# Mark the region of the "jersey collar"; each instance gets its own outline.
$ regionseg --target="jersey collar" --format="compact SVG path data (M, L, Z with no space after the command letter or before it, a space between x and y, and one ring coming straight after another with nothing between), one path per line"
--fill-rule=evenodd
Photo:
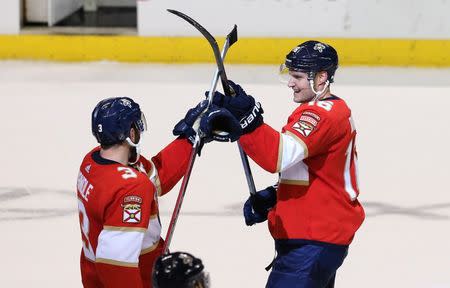
M95 162L100 165L104 165L119 164L118 162L101 157L100 152L100 150L96 150L98 151L94 151L91 155L91 157L94 161Z

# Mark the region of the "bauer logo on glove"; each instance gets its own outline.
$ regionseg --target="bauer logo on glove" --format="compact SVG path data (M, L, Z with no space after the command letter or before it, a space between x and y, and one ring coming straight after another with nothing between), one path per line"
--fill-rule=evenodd
M263 111L262 110L261 104L258 102L256 102L253 108L250 113L243 118L240 122L241 128L244 129L253 123L254 120L256 119L260 120L258 118Z
M240 125L242 129L242 134L250 133L263 124L263 109L260 103L255 101L255 100L251 95L247 95L241 86L231 81L228 81L231 89L235 93L235 97L230 97L226 96L221 93L216 91L214 95L213 102L217 106L225 108L235 117L240 121Z

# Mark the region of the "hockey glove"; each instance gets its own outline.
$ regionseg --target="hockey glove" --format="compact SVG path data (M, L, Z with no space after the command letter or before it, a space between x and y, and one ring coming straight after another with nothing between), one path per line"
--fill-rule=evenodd
M263 190L258 191L256 194L250 196L244 205L243 210L246 225L249 226L253 225L256 223L264 222L267 218L269 210L275 206L276 202L276 185L270 186Z
M235 97L230 97L226 96L219 92L215 92L213 102L217 106L226 108L238 119L243 130L243 134L249 133L253 131L263 123L263 110L260 103L255 101L255 100L251 95L247 95L240 85L236 84L230 80L229 82L230 88L234 91Z
M201 137L204 137L204 142L207 143L213 140L223 142L233 142L239 139L242 134L242 130L239 123L236 119L227 109L219 107L213 104L210 107L202 117L200 123L200 127L199 132Z
M175 125L173 129L173 135L182 137L183 138L187 138L193 145L198 131L200 123L200 117L202 113L206 108L208 104L208 100L202 100L196 107L189 109L184 118Z

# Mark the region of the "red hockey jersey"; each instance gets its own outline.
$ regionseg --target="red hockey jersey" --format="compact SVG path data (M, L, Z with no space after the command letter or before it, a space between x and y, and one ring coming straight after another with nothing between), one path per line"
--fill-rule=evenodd
M264 169L272 173L280 172L276 206L268 213L268 224L272 235L276 240L293 239L310 240L343 245L347 245L351 243L355 233L364 220L364 211L357 198L359 192L357 178L357 156L355 143L356 133L350 110L343 100L334 96L324 101L315 101L301 104L291 115L281 133L276 131L268 125L264 124L251 133L241 137L240 142L245 152Z
M162 251L163 242L160 235L161 229L158 213L157 196L168 192L181 178L186 170L191 147L189 141L180 139L171 143L150 161L141 156L139 162L132 167L121 164L101 157L99 146L86 155L80 167L77 186L79 216L83 246L80 258L83 287L151 287L151 278L153 263Z

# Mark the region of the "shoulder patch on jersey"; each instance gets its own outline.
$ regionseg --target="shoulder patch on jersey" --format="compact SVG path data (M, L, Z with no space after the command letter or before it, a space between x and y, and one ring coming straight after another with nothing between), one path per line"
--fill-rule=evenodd
M142 198L138 196L130 195L124 197L122 205L123 209L123 222L126 223L140 223L141 219L141 210Z
M297 131L301 134L306 137L310 135L314 130L318 124L320 122L321 118L318 114L312 111L304 111L300 116L298 121L292 126L293 129Z

